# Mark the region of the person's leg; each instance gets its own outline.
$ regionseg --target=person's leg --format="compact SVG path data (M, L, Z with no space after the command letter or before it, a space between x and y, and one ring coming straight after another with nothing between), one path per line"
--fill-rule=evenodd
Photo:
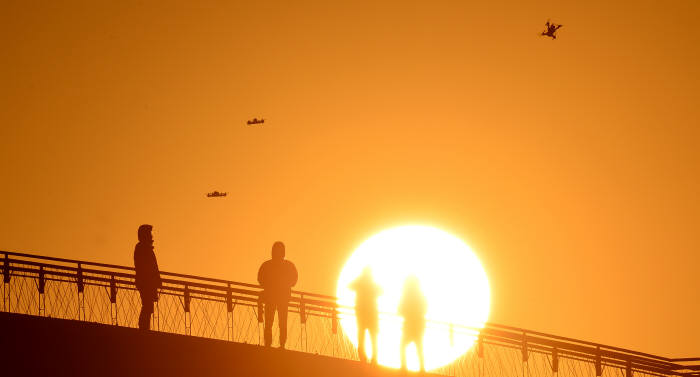
M361 362L366 362L367 356L366 357L365 344L365 327L364 327L358 323L358 352L359 358Z
M405 335L403 335L401 341L400 351L401 363L401 367L402 371L407 369L406 354L406 348L408 344L407 340Z
M277 305L278 316L280 332L280 348L285 348L287 337L287 326L288 306L288 302L282 302Z
M140 292L140 295L142 303L141 312L140 311L138 326L139 324L139 329L144 330L150 330L150 317L153 312L154 304L151 296L145 292Z
M272 330L275 312L275 305L270 302L266 302L264 310L264 343L266 347L271 346L272 340Z
M378 344L377 339L378 335L377 333L378 331L377 327L375 327L369 330L372 346L372 361L371 359L372 364L376 365L378 362Z
M420 338L415 341L416 349L418 355L420 367L420 372L425 372L424 358L423 347L423 343L422 338Z

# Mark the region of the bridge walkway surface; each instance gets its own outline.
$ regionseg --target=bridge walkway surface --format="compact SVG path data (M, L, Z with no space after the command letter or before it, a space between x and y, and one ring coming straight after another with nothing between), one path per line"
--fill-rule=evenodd
M140 331L136 329L73 320L57 319L10 313L0 313L0 344L3 376L127 376L183 376L214 377L225 376L316 377L324 376L343 377L366 376L387 377L408 375L395 369L375 367L356 361L255 345L152 331Z

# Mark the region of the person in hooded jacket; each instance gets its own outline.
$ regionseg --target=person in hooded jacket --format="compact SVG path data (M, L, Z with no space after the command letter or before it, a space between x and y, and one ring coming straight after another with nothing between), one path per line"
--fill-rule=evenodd
M287 325L288 303L291 296L291 288L297 283L298 275L295 265L291 262L284 259L285 255L285 245L278 241L273 244L272 251L272 259L265 261L260 267L258 273L258 281L263 289L261 300L264 305L264 342L266 347L271 346L272 340L272 330L275 313L277 311L280 331L279 338L280 348L284 348L287 337Z
M158 300L158 290L162 285L160 274L153 246L152 226L147 224L139 226L138 233L138 242L135 247L134 251L135 279L135 285L140 294L142 305L138 324L140 330L150 330L150 317L154 310L154 302Z

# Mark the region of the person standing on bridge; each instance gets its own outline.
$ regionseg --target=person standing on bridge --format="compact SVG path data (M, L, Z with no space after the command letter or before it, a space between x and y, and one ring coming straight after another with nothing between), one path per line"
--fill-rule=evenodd
M400 350L401 358L401 368L405 371L407 367L406 358L406 348L411 342L415 343L417 353L419 360L421 373L425 371L424 363L423 342L423 338L426 324L425 315L427 311L427 301L421 290L419 279L415 276L409 276L405 281L402 296L400 300L398 311L400 315L404 318Z
M134 254L135 276L135 285L140 294L142 305L141 311L139 317L139 329L144 330L150 330L150 317L154 310L154 302L158 300L158 290L162 285L160 274L153 246L152 225L144 224L138 228L138 242L135 247Z
M277 311L280 331L279 338L280 348L284 348L287 336L287 325L288 303L291 296L291 288L297 283L298 275L295 265L290 261L284 259L285 255L285 247L282 242L278 241L273 244L272 251L272 259L265 261L260 267L258 273L258 283L264 288L260 298L264 304L264 342L266 347L271 346L272 340L272 329L276 310Z
M367 358L365 347L365 339L366 331L368 331L371 339L372 349L372 357L371 364L377 365L377 355L378 349L377 345L378 327L378 319L377 299L382 293L382 288L374 281L370 267L366 266L363 270L361 275L350 284L348 287L356 292L356 297L355 310L357 323L358 337L358 351L359 357L362 362L366 362Z

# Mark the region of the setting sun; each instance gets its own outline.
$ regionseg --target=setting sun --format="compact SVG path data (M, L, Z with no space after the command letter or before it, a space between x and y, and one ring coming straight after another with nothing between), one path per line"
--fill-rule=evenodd
M377 303L379 312L378 355L379 364L394 367L400 367L400 344L403 320L397 313L404 282L408 276L416 276L420 283L420 287L427 300L427 323L424 338L425 367L429 370L448 364L469 349L475 340L476 331L487 321L490 307L490 289L486 274L478 258L466 244L456 237L436 228L425 226L402 226L383 231L373 236L360 245L345 264L339 278L336 292L340 306L352 308L355 304L355 292L348 287L362 272L365 267L370 267L375 282L383 289ZM354 345L358 345L356 320L352 310L347 308L341 317L341 326ZM410 370L418 370L418 360L414 345L409 345L407 352L407 363ZM370 339L366 338L368 356L372 354Z

